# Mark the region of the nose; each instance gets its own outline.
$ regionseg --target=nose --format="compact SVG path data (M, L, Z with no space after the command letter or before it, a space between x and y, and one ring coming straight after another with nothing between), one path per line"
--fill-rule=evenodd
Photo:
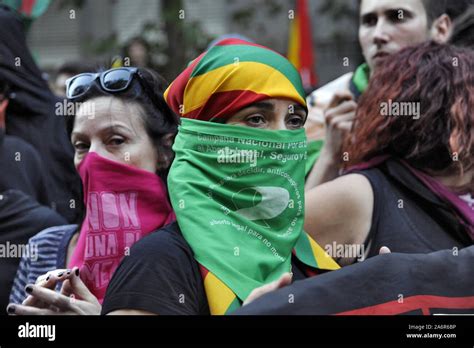
M388 25L388 23L383 19L379 19L375 28L373 35L373 41L377 46L381 46L387 44L389 40Z
M102 143L98 141L92 141L90 145L88 153L93 152L94 152L100 156L105 158L109 157L109 155Z
M286 116L288 112L286 108L283 108L276 110L276 117L269 124L267 129L272 130L286 130L287 128L285 120Z

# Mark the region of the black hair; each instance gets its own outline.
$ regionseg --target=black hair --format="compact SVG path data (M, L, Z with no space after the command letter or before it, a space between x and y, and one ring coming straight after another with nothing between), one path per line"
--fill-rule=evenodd
M0 79L0 95L2 99L6 97L8 97L9 90L9 86L6 80Z
M474 0L446 0L446 15L447 13L454 22L456 20L465 13L470 7L474 6ZM430 1L434 1L436 0L432 0Z
M470 7L468 6L474 5L474 0L422 0L424 6L427 13L428 20L430 25L438 18L444 14L447 14L453 22L466 11Z
M170 144L165 141L164 136L168 134L176 134L179 121L179 117L169 108L164 99L163 94L168 84L160 75L150 69L142 68L138 68L139 77L134 77L130 85L126 90L112 94L102 90L101 88L94 84L86 93L73 101L80 102L103 96L111 96L126 101L135 103L141 107L143 112L141 114L145 128L157 152L160 159L168 159L169 161L165 167L158 170L157 174L166 182L168 171L174 155ZM74 117L67 117L67 128L70 136L74 125ZM149 95L152 90L153 95Z
M431 26L436 19L440 17L444 14L448 14L447 11L447 6L448 0L422 0L427 16L428 20L428 26L431 27Z

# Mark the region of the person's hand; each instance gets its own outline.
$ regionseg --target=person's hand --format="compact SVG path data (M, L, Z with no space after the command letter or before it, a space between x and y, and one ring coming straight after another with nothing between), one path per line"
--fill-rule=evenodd
M51 272L42 279L38 279L36 284L29 284L24 288L30 296L24 301L22 305L16 304L10 304L7 310L9 314L22 315L99 315L101 311L101 306L97 299L89 290L79 277L79 269L76 267L68 273L67 270L62 274ZM58 281L62 281L63 283L60 294L53 290Z
M244 306L250 303L260 297L266 294L288 285L292 282L292 273L284 273L279 279L275 281L257 288L253 290L247 298L243 303L243 307Z
M325 133L324 144L319 157L307 178L305 185L305 190L307 191L317 186L332 180L336 178L339 174L339 170L343 159L342 154L342 147L345 138L352 128L353 123L355 119L357 104L353 99L352 94L348 91L335 94L330 103L324 112L325 126Z
M352 127L356 115L357 103L355 102L351 93L347 91L341 92L335 94L324 113L325 123L326 127L325 142L322 155L327 156L337 163L341 162L342 147L344 139Z
M50 271L38 277L35 283L35 285L43 287L48 289L55 290L58 283L63 281L67 279L71 276L72 272L70 269L55 269L57 270ZM50 307L41 301L36 297L29 295L22 303L22 305L35 307L40 308L45 308Z

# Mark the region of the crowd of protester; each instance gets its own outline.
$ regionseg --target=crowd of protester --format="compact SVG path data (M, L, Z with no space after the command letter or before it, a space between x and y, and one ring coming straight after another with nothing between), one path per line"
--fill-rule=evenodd
M132 66L116 61L117 67L96 70L81 63L66 63L56 74L52 92L27 47L22 20L8 7L0 5L0 141L0 243L26 246L29 253L20 258L5 258L0 261L0 303L11 315L122 314L363 314L432 313L431 309L474 313L474 198L474 45L473 38L474 0L360 0L359 40L366 63L306 96L297 70L286 58L271 49L236 36L216 40L169 84L152 68L147 45L138 37L130 41L123 54L131 56ZM73 113L58 114L58 105L74 105ZM316 142L323 142L315 156L307 151ZM378 290L368 296L368 288L376 286ZM408 299L397 303L399 293Z

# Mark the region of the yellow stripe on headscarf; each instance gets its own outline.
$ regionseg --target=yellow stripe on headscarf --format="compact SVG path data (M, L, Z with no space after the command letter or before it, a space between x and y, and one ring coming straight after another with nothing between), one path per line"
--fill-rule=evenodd
M216 91L221 92L240 90L249 90L255 93L264 94L269 96L269 98L280 97L290 98L299 103L305 106L305 101L301 96L287 77L280 72L267 65L255 62L240 62L235 64L230 64L190 79L186 88L184 95L184 114L190 112L203 106L206 102ZM261 78L256 79L255 76L266 76L265 80Z

